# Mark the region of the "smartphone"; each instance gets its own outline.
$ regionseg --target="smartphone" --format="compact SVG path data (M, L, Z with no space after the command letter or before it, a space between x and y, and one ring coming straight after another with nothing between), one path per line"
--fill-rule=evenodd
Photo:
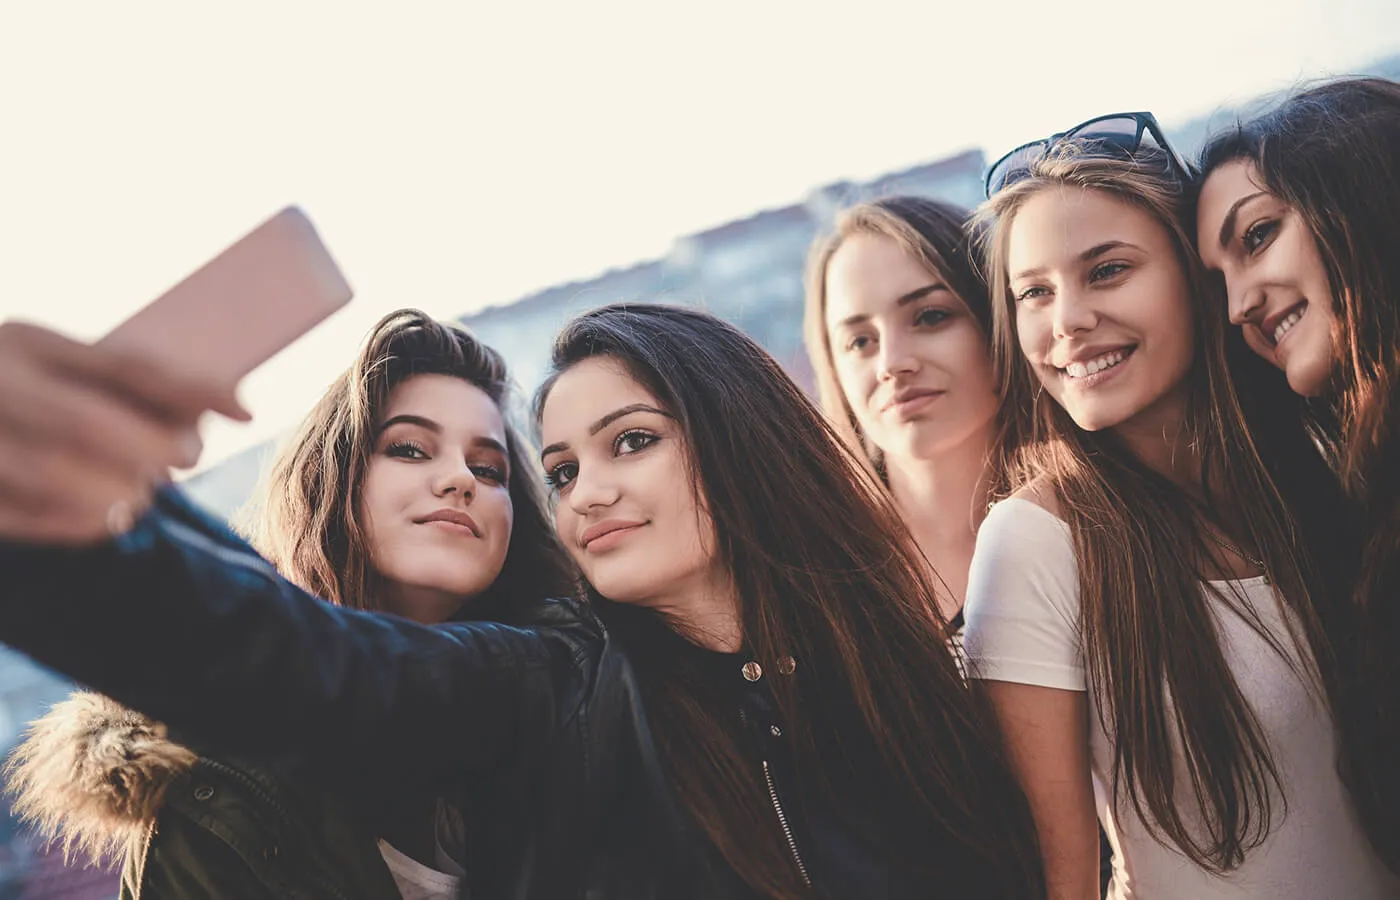
M213 384L233 388L249 373L346 304L354 294L309 219L298 207L288 207L270 218L178 284L120 324L97 343L101 346L154 356L180 364L182 369L211 377Z

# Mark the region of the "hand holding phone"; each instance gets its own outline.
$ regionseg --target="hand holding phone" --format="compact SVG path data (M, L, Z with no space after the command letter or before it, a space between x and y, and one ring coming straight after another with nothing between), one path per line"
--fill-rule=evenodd
M171 469L192 466L200 450L196 423L206 410L246 419L233 395L240 378L350 300L351 290L301 211L289 209L272 218L93 345L86 345L33 325L0 324L0 541L83 545L123 530L148 505L152 491Z

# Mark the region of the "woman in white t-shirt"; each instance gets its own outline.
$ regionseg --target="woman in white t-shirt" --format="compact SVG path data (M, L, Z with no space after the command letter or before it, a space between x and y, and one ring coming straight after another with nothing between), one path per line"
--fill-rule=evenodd
M946 589L939 596L940 608L952 629L954 646L960 643L967 578L977 532L993 495L1005 487L1005 448L1017 442L1002 408L990 352L991 314L985 283L972 259L965 227L967 211L941 201L918 197L891 197L855 206L838 216L833 232L814 243L808 280L804 335L824 410L847 443L866 460L889 491L913 538Z
M1114 847L1112 896L1158 898L1378 898L1400 896L1400 886L1371 851L1340 778L1332 710L1338 678L1324 627L1333 625L1319 516L1308 514L1328 474L1286 402L1285 386L1265 381L1241 345L1228 342L1221 307L1184 230L1189 174L1148 114L1137 113L1095 119L1060 136L1019 148L991 169L983 211L994 316L994 352L1012 404L1023 402L1031 417L1025 488L992 510L980 531L968 587L966 646L972 676L986 680L1036 817L1053 898L1094 897L1098 865L1097 816Z

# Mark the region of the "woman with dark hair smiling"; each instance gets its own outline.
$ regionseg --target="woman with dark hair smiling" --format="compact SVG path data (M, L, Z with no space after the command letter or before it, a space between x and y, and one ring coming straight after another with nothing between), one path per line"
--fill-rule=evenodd
M1366 817L1370 836L1393 869L1400 873L1400 771L1393 762L1400 743L1400 463L1400 252L1400 155L1400 84L1383 78L1340 79L1299 91L1268 112L1220 133L1208 142L1202 157L1203 180L1196 208L1197 242L1205 264L1223 275L1227 287L1229 316L1256 354L1281 369L1292 389L1307 398L1315 428L1356 508L1354 586L1359 616L1356 645L1344 634L1345 660L1355 676L1351 690L1355 732L1347 744L1356 780L1353 791Z

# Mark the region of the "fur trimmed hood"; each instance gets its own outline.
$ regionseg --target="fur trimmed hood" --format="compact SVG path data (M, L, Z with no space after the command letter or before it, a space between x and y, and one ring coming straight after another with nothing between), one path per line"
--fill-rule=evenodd
M76 692L32 724L4 767L5 778L15 814L45 840L60 843L66 857L78 854L97 860L141 848L154 823L169 784L196 764L198 754L169 740L165 726L93 692Z

